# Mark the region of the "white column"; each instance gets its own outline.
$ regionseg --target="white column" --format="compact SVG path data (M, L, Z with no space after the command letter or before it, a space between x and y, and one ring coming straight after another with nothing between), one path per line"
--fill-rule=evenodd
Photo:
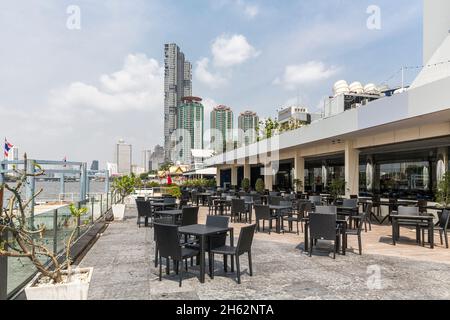
M250 180L251 180L251 168L250 164L246 162L244 165L244 178L246 178Z
M265 189L270 190L268 191L273 191L273 177L272 164L270 163L268 164L266 164L264 170L264 177Z
M305 159L297 154L296 152L295 162L294 167L295 165L295 175L294 179L298 179L302 181L303 183L303 187L300 189L302 190L296 190L302 192L304 191L304 186L305 180L304 182L305 172Z
M231 185L233 186L237 186L238 184L238 173L237 166L233 165L231 168Z
M221 187L221 167L219 166L215 166L217 167L216 182L217 187Z
M353 141L346 141L345 146L345 170L346 192L346 197L348 198L352 195L359 195L359 150L353 147Z

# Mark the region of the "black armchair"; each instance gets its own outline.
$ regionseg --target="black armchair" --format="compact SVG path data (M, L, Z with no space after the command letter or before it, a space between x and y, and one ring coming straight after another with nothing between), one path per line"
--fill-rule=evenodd
M224 246L217 248L211 250L212 260L212 265L214 266L214 255L217 254L227 256L235 257L236 261L237 277L238 284L241 284L240 260L240 256L246 253L248 254L249 268L249 272L250 276L253 276L252 260L251 249L254 235L256 227L256 225L250 225L242 228L239 236L238 243L236 247L228 246ZM212 270L211 277L214 278L214 268Z

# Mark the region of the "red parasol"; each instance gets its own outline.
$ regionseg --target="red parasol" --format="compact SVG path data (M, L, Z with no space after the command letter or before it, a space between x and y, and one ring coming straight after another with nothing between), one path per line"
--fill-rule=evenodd
M168 175L167 182L168 185L172 185L172 180L170 175Z

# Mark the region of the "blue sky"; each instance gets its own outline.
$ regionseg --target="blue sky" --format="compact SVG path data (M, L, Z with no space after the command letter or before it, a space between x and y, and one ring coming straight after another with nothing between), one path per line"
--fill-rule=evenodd
M177 42L194 66L193 87L194 94L203 97L208 111L216 104L225 104L233 108L235 114L248 109L256 111L262 117L275 116L275 109L298 100L312 111L317 111L324 96L330 95L333 83L338 80L381 83L402 67L422 64L422 0L373 1L355 0L286 0L282 1L256 0L205 0L55 1L1 1L0 5L0 109L3 121L0 127L0 137L5 136L31 157L88 161L98 159L102 164L113 159L114 144L120 137L134 145L134 162L140 164L141 151L162 142L163 115L162 90L163 45L167 42ZM371 4L381 8L381 30L368 30L366 23L369 15L366 11ZM80 7L81 30L69 30L66 25L69 15L66 11L69 4ZM401 82L398 73L389 83L393 87ZM409 83L416 75L408 71L406 79Z

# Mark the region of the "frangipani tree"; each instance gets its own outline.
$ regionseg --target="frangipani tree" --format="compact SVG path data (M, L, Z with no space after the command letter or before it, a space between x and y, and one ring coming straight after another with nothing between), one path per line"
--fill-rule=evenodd
M0 185L0 190L7 189L12 195L7 204L7 208L1 208L0 223L0 234L9 234L8 240L4 240L0 242L0 256L29 259L41 274L56 283L62 283L64 280L62 276L62 271L67 268L69 279L71 272L70 268L71 262L70 253L70 249L75 238L76 227L72 232L66 244L66 259L61 264L58 260L57 254L47 248L43 239L46 229L45 225L39 226L30 225L27 215L28 208L34 200L43 190L41 189L25 201L22 196L28 178L41 176L46 173L39 165L35 164L36 169L34 173L27 172L27 167L28 161L25 153L24 160L24 170L14 169L19 176L15 186L11 186L7 184ZM72 204L71 209L72 217L78 220L81 216L87 212L87 209L77 209ZM50 265L46 264L48 260L52 261Z

